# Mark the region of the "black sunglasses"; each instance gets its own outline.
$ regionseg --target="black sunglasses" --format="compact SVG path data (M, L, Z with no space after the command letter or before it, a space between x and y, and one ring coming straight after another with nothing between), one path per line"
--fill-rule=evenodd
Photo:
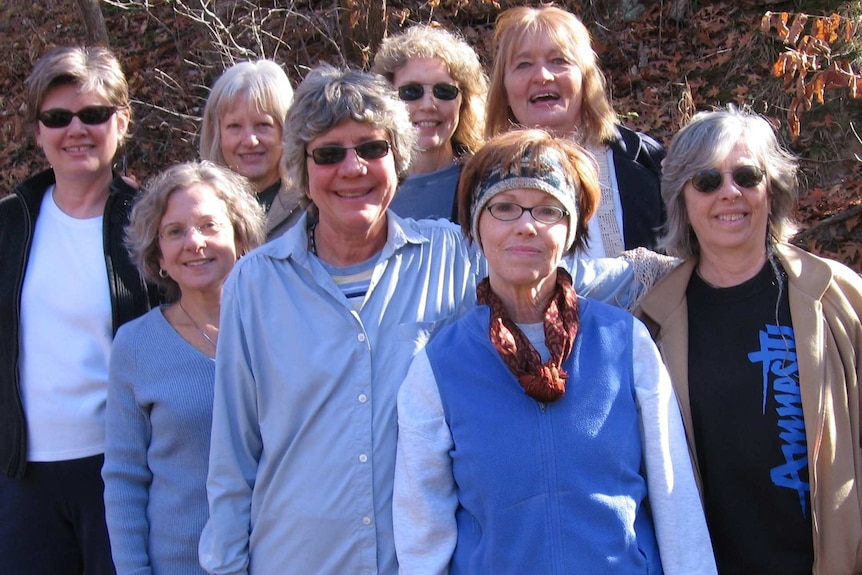
M52 109L43 111L38 114L38 120L45 126L49 128L59 128L68 126L76 115L85 125L98 125L106 122L118 109L112 106L87 106L75 112L64 109Z
M306 154L307 157L311 157L316 165L332 165L337 164L344 160L348 150L353 149L359 158L366 160L374 160L382 158L387 155L390 149L390 143L385 140L375 140L362 143L352 147L347 147L332 145L319 147Z
M427 84L409 83L398 88L399 98L404 101L414 101L423 97L426 86L431 86L433 97L439 100L450 101L456 99L460 91L458 87L452 84L444 83Z
M743 165L735 168L731 171L722 172L714 168L698 171L690 180L694 188L703 193L710 193L715 191L721 187L723 180L723 174L730 173L736 185L745 188L751 188L755 187L763 180L764 174L763 170L756 166L752 165Z

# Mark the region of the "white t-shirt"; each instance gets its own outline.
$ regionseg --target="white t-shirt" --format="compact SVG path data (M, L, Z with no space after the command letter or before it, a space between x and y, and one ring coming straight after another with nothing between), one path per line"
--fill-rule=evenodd
M104 424L108 363L112 338L111 306L102 239L103 217L76 219L62 212L53 200L53 186L44 198L37 223L24 281L21 303L20 340L21 355L19 362L22 395L27 421L29 461L56 461L76 459L104 453Z

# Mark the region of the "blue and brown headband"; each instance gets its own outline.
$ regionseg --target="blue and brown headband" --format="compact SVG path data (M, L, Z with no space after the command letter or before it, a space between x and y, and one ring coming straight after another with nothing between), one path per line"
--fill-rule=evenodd
M545 150L536 159L531 159L525 154L520 163L515 163L507 170L501 165L495 166L478 184L473 200L471 212L472 216L471 227L472 236L481 248L481 239L478 232L478 224L481 213L495 196L506 191L523 188L540 190L557 199L568 212L568 230L565 249L568 250L574 244L577 230L578 212L577 194L579 189L574 180L563 167L559 153L554 150Z

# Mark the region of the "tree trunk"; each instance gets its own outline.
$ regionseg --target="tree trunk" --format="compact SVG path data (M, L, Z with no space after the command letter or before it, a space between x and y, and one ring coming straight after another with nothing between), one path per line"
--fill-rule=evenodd
M365 68L381 42L386 32L386 0L342 0L341 28L344 41L345 52L344 56L347 61Z
M107 47L109 44L107 31L105 21L99 5L99 0L77 0L84 21L86 32L86 45L91 46L99 45Z
M673 0L667 13L668 17L675 22L685 22L689 17L692 10L692 4L690 0Z

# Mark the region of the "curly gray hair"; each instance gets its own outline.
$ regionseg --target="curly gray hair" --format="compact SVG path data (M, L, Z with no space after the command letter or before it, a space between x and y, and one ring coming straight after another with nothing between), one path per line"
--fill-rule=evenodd
M386 132L392 149L399 185L406 178L418 137L416 129L412 125L406 105L400 100L388 81L379 74L350 69L339 69L327 64L321 64L310 71L295 91L293 104L285 122L283 140L282 171L286 176L290 190L299 196L308 194L307 144L348 120L369 124Z

